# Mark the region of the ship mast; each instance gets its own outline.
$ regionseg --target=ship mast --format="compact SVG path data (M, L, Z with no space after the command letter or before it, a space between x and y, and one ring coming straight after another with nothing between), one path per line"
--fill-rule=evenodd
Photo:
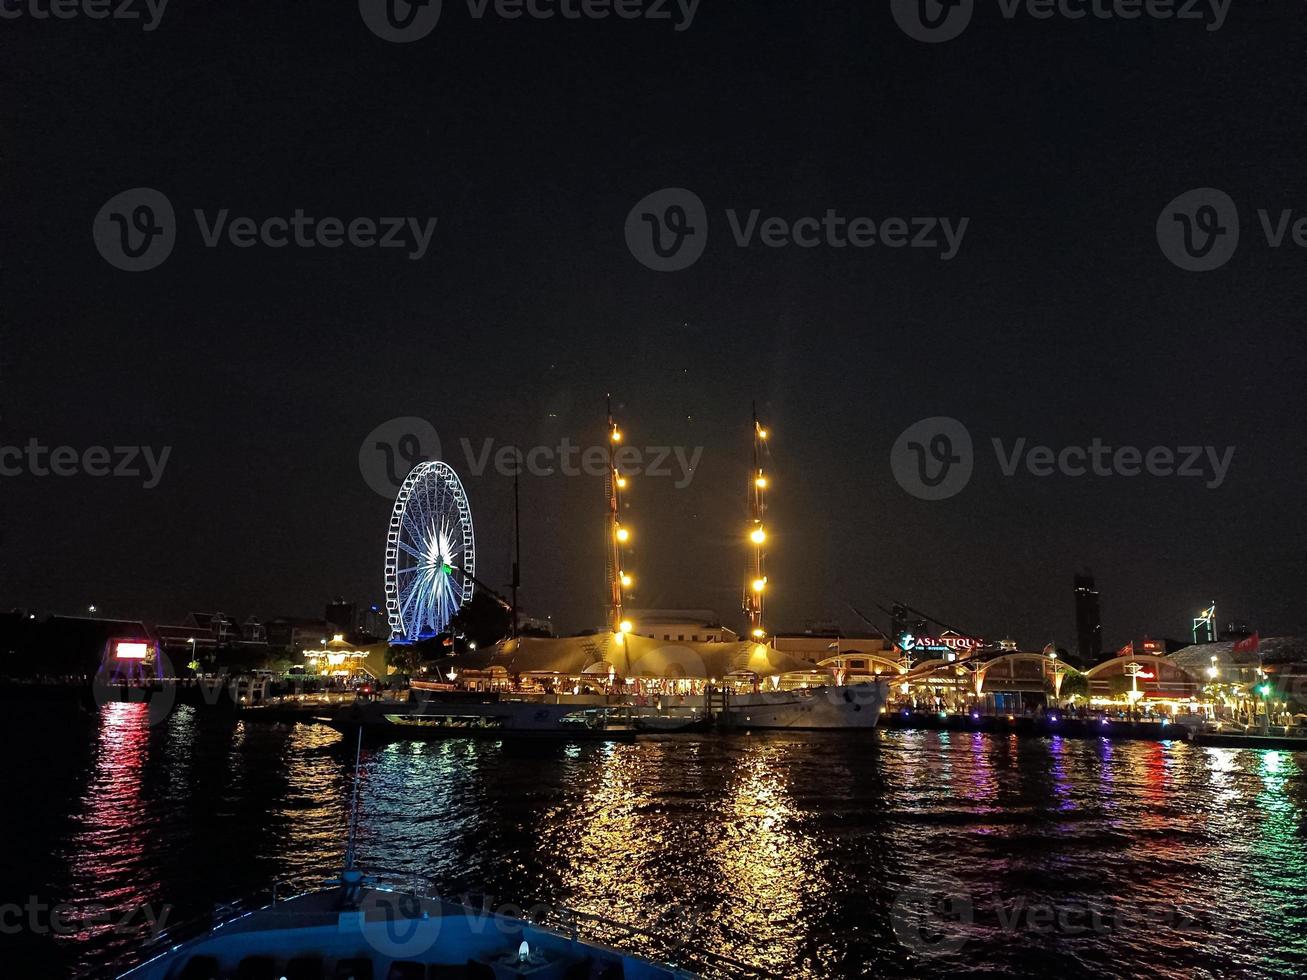
M607 540L606 576L608 615L608 626L619 636L632 630L632 624L623 615L624 590L631 586L632 579L625 569L624 546L629 540L630 531L621 520L621 493L627 485L627 478L621 474L617 464L617 454L623 435L613 417L610 394L607 409L608 449L608 467L605 483L607 502L606 536Z
M764 522L768 481L763 465L768 432L758 420L755 402L752 419L753 450L752 465L747 492L749 523L748 529L749 545L743 596L743 608L747 616L750 638L761 641L766 635L763 620L763 595L768 583L765 571L763 547L766 541Z

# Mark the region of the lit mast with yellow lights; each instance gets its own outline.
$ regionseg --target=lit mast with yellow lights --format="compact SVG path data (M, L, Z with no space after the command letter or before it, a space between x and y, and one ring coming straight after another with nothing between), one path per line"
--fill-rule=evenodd
M622 432L614 420L611 407L611 395L609 395L607 420L608 432L608 470L605 484L608 500L606 577L608 586L609 624L618 638L632 630L632 623L623 616L624 590L632 586L632 577L626 570L624 559L624 546L630 539L630 530L621 519L621 494L627 484L627 478L621 474L617 465L617 451L622 439Z
M753 413L753 464L748 486L749 524L747 530L750 543L744 590L743 608L747 615L750 638L761 641L766 635L763 620L763 596L768 584L764 563L764 550L767 534L764 524L768 478L762 465L769 433L758 420L755 406Z

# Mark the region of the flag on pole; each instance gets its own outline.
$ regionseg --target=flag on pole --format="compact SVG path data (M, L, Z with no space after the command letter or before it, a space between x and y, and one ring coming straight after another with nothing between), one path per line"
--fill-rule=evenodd
M1134 655L1133 639L1124 646L1116 652L1116 656L1124 657Z
M1254 632L1252 635L1233 643L1232 652L1243 653L1248 653L1255 652L1259 649L1260 641L1259 632Z

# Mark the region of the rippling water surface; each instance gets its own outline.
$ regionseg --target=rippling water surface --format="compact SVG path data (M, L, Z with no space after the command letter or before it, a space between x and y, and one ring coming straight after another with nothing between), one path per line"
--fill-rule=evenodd
M400 743L364 750L359 847L364 866L424 875L450 894L472 892L527 906L541 901L623 919L789 976L963 976L1152 977L1302 976L1307 973L1307 755L1169 744L1003 738L977 734L882 732L878 736L782 734L529 747L487 742ZM5 934L43 976L110 975L139 952L150 918L166 909L174 923L288 879L308 885L338 870L347 832L351 754L328 728L212 721L185 707L152 728L142 705L110 705L91 715L66 706L7 706L13 758L6 801ZM46 906L57 905L67 920L54 936Z

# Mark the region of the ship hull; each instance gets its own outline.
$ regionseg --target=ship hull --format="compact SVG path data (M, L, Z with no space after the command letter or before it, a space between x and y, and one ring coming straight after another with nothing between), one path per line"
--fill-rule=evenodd
M888 693L887 684L877 683L745 695L730 697L718 716L719 726L729 729L780 729L829 731L836 730L863 730L876 728Z

